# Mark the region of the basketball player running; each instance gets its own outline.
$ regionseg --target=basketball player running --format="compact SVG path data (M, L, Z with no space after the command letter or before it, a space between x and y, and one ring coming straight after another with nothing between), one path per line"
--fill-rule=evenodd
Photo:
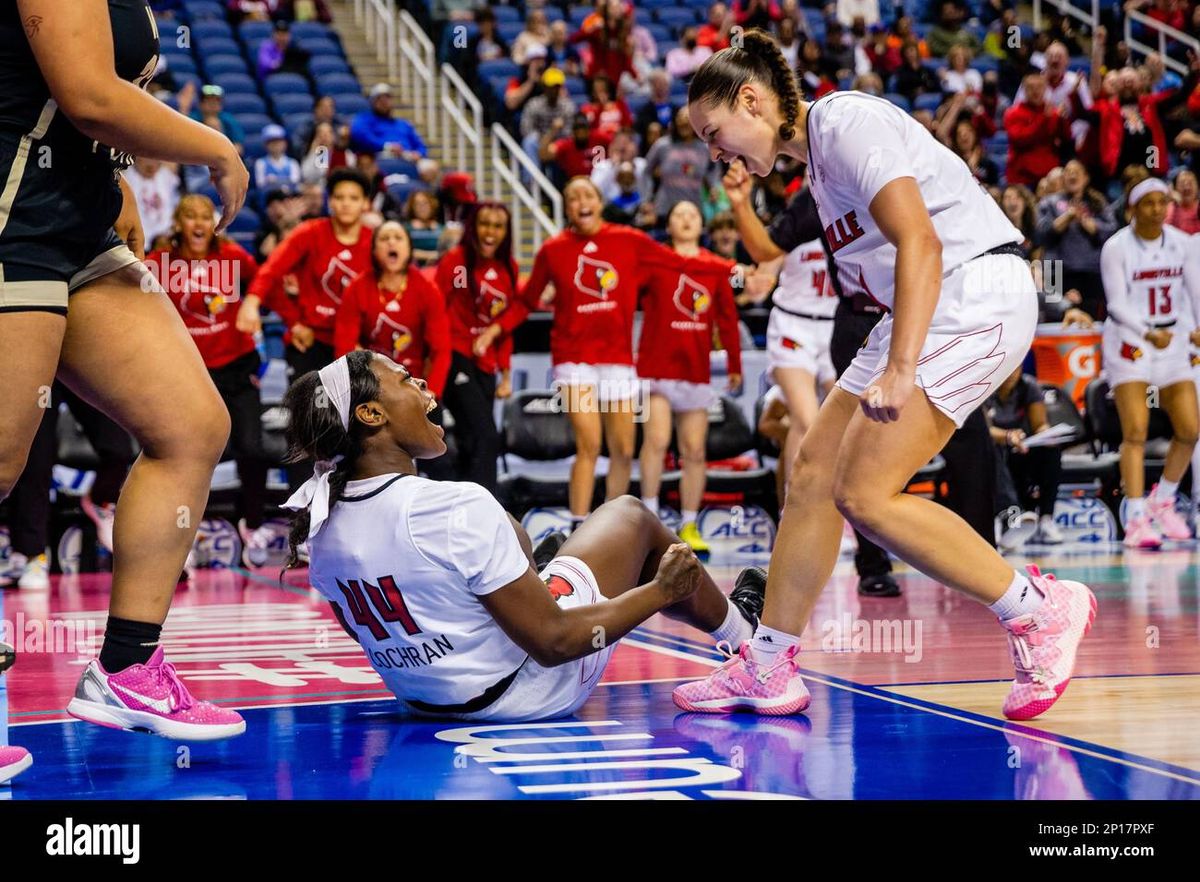
M476 720L522 721L564 716L579 708L596 685L618 640L657 611L686 622L725 642L750 638L761 603L765 577L760 568L744 571L731 597L726 599L691 552L632 496L606 503L577 529L540 572L531 567L530 539L487 490L475 483L432 480L417 476L415 460L439 457L446 449L442 430L427 418L436 403L424 383L385 355L359 350L297 380L285 397L291 416L289 439L293 454L318 460L314 477L285 504L297 512L291 535L292 549L307 541L312 585L330 601L336 616L395 695L417 714Z
M1161 546L1164 538L1177 541L1192 539L1190 526L1175 510L1176 492L1190 462L1200 426L1189 348L1191 334L1198 328L1192 316L1200 316L1200 249L1193 237L1164 223L1171 195L1167 183L1151 177L1133 186L1127 200L1133 222L1112 235L1102 247L1100 267L1108 316L1102 335L1103 371L1113 392L1121 425L1120 469L1127 505L1124 544L1132 548L1154 549ZM1144 448L1149 420L1148 389L1156 386L1161 406L1170 419L1173 433L1160 480L1147 499L1144 495Z
M844 290L863 290L889 309L823 405L797 456L768 586L767 605L755 638L707 679L676 688L675 701L685 709L719 713L741 709L770 714L800 713L811 701L797 667L800 636L837 559L843 514L858 529L932 578L989 605L1008 634L1017 675L1002 709L1008 718L1030 719L1052 706L1069 682L1078 645L1094 618L1095 600L1086 585L1014 570L957 515L931 501L902 492L911 475L945 444L952 433L1022 360L1031 344L1037 317L1036 289L1016 246L1021 236L961 162L915 121L887 101L856 92L837 92L810 103L801 100L794 75L770 37L750 30L741 47L725 49L705 61L688 90L692 122L716 159L741 159L752 173L765 176L780 153L808 163L810 184Z
M240 715L192 698L157 643L177 582L207 500L212 474L229 434L229 417L179 316L140 262L142 235L133 198L116 174L135 154L210 168L228 220L237 214L248 186L248 173L230 140L212 129L183 117L142 90L156 69L159 34L145 0L17 0L0 4L0 171L6 182L0 202L0 411L0 497L7 494L20 474L56 373L70 388L130 432L143 448L124 485L116 511L111 599L102 652L84 670L68 712L86 721L189 739L223 738L245 731ZM26 761L14 748L0 749L0 770Z

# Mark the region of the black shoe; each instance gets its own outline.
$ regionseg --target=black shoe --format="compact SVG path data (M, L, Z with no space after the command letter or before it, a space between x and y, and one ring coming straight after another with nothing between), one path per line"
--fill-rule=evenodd
M748 567L740 572L735 581L735 586L728 599L734 604L750 624L752 628L757 628L764 607L767 578L767 571L761 567Z
M878 575L861 577L858 586L858 594L865 597L897 597L901 595L901 589L898 583L889 572Z
M566 542L568 537L563 531L553 531L545 536L533 551L533 559L536 569L540 572L557 554L562 545Z
M12 667L15 662L16 656L15 648L11 645L0 641L0 674Z

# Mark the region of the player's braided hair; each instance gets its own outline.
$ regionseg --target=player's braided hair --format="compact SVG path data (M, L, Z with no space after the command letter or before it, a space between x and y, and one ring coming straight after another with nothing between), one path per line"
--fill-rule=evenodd
M330 475L330 509L341 498L362 448L366 427L354 417L354 410L358 405L379 398L380 382L370 367L374 355L370 351L358 350L347 355L351 393L349 430L343 429L339 416L323 391L318 373L312 370L294 382L283 398L290 415L287 436L289 450L285 462L328 461L342 457ZM298 565L298 546L307 540L310 523L310 512L305 508L293 516L289 534L289 556L284 566L284 571Z
M735 104L739 90L747 83L755 82L768 86L776 94L784 120L779 127L780 139L788 141L794 138L801 104L801 93L795 74L773 38L760 29L751 29L740 35L740 48L732 46L715 53L700 66L690 83L688 94L688 103L699 102L730 106Z

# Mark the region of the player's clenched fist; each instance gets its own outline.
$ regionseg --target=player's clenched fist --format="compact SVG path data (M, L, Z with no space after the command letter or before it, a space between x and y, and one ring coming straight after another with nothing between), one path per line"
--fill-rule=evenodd
M683 543L675 543L667 549L660 561L655 580L667 596L667 604L673 604L692 595L698 588L702 571L701 564L690 547Z
M730 163L727 171L723 177L722 182L730 202L731 206L739 206L748 202L752 188L752 180L750 175L741 160L737 159Z

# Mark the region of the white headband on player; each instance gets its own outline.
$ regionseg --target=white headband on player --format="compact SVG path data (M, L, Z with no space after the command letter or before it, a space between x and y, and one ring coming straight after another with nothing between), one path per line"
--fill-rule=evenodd
M1169 195L1171 190L1166 183L1160 179L1151 177L1138 183L1130 192L1127 204L1131 207L1135 206L1145 195L1154 192L1158 192Z
M310 509L310 520L308 538L315 536L328 518L330 506L330 476L341 456L332 459L319 461L314 465L314 475L284 503L283 508L295 511ZM335 409L344 429L349 430L351 389L347 358L343 356L320 370L318 374L326 396Z

